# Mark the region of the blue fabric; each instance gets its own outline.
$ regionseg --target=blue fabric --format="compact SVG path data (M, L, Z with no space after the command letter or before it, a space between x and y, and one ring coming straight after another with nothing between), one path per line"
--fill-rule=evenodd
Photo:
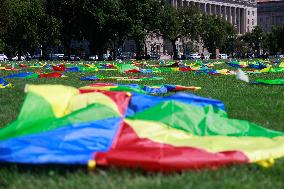
M34 74L31 72L21 72L23 73L18 73L9 75L4 78L24 78L28 76Z
M167 101L175 100L184 103L186 103L197 106L202 106L200 107L211 105L215 107L220 109L225 110L225 106L224 103L218 100L201 97L193 94L183 93L177 93L171 96L167 97L161 97L145 95L140 94L136 93L133 93L126 114L126 116L132 116L136 113L143 111L162 102Z
M154 94L152 95L159 94L163 94L168 92L168 90L166 86L160 86L159 88L155 88L150 86L145 85L143 88L144 91L148 94Z
M9 84L9 83L5 81L1 76L0 78L0 84L3 86L5 86Z
M225 63L228 65L235 68L241 68L241 65L238 63L233 63L227 62L229 63Z
M264 63L260 62L255 62L257 63L249 64L249 68L258 69L263 69L267 67Z
M57 163L68 164L85 164L92 159L95 152L104 152L109 150L115 138L121 122L122 118L111 118L93 122L69 125L50 131L37 134L23 136L7 140L0 143L0 162L24 163L35 164Z
M80 78L81 81L92 81L100 79L96 76L87 76L89 77Z
M74 67L68 68L67 68L65 72L80 72L80 71L79 67L75 66Z

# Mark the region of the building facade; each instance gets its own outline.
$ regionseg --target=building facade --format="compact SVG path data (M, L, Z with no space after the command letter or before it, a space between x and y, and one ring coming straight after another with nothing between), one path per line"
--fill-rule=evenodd
M188 6L192 4L199 8L202 11L207 14L214 15L224 18L227 21L233 24L239 34L243 34L252 30L257 24L257 5L256 0L169 0L168 3L170 3L173 7ZM148 53L162 53L167 52L172 54L172 49L171 45L168 41L158 37L154 35L150 35L146 41L147 49ZM130 40L125 42L123 49L125 51L135 51L135 45L134 41ZM180 39L176 44L179 52L183 52L185 47L183 39ZM199 46L201 45L192 44L197 47L199 52L203 52L205 50Z
M224 18L227 21L234 25L236 29L239 34L243 34L252 30L255 25L256 27L257 23L257 5L256 0L169 0L169 2L172 6L176 7L183 6L187 6L191 4L193 4L207 14L214 15Z
M258 16L258 25L262 27L264 31L269 32L270 32L273 26L278 26L282 24L284 24L284 1L282 0L258 0L257 6Z

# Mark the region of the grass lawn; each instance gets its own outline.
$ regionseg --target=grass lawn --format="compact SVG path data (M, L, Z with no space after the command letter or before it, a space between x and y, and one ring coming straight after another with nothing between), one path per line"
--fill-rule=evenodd
M35 166L3 164L0 165L0 188L21 188L28 189L32 188L36 189L41 188L111 188L159 188L163 189L168 188L284 188L284 163L283 159L279 159L272 168L263 168L257 165L246 165L225 167L217 170L186 171L186 172L172 174L150 173L139 170L135 170L112 168L105 169L98 167L94 172L90 173L86 172L86 167L46 166ZM198 75L188 72L171 72L155 75L165 77L165 80L146 82L134 82L137 83L153 85L158 84L176 84L188 86L192 85L203 87L194 94L217 99L223 101L230 118L234 118L247 120L275 130L284 131L284 97L283 86L255 85L249 84L236 80L234 76L226 76ZM60 84L78 87L87 85L94 82L83 81L79 81L79 77L99 74L107 76L110 75L121 76L123 75L113 71L101 71L93 73L67 73L68 78L48 79L9 79L8 81L14 84L14 88L0 90L0 128L4 126L16 118L24 100L24 87L26 83L33 84ZM252 81L258 78L284 78L284 73L265 73L249 76ZM218 68L223 68L232 69L224 65L218 65ZM12 72L8 72L1 71L1 75L4 76ZM130 83L126 81L122 83Z

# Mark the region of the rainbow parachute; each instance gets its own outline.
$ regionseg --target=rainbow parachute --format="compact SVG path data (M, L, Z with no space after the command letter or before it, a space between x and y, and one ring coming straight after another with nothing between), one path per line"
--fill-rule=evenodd
M58 85L28 85L26 89L27 95L19 116L14 122L0 130L0 162L39 164L57 163L64 164L86 164L90 161L99 166L110 166L133 167L156 171L177 171L190 169L213 168L230 164L270 162L274 159L284 156L284 133L266 129L255 124L242 120L230 119L224 109L224 104L220 101L183 93L178 93L169 97L159 97L136 93L109 91L82 93L76 88Z
M105 91L124 91L140 93L145 94L151 94L153 95L158 94L162 94L170 92L183 91L190 90L195 91L201 89L200 87L191 86L171 85L170 84L151 86L147 85L131 84L123 84L105 83L94 83L96 84L91 84L87 86L79 88L81 92Z

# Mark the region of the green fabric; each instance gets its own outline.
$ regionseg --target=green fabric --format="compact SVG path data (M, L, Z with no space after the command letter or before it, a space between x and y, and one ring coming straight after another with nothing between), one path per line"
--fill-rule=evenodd
M135 70L133 69L138 70L139 70L139 68L131 64L117 64L118 69L120 73L123 73L130 70Z
M81 66L80 68L79 66L79 70L83 72L94 72L98 71L98 68L96 67L85 67Z
M267 80L261 79L257 79L256 82L259 83L263 84L278 85L283 85L284 83L284 79L271 79Z
M30 79L33 78L34 79L35 78L39 78L39 74L37 73L33 73L35 74L32 74L24 78Z
M86 107L73 112L65 116L60 118L56 118L50 105L50 104L41 97L37 95L32 93L28 93L20 113L17 119L9 125L1 129L0 130L0 140L4 140L10 138L29 134L33 134L51 130L53 129L72 124L88 122L114 117L119 117L120 115L116 112L110 108L100 104L92 104Z
M143 94L147 94L148 93L144 91L140 85L140 88L136 88L128 86L118 86L115 88L110 88L110 91L119 91L130 92L134 92Z
M271 68L270 67L269 72L276 73L278 73L281 72L279 73L284 72L284 68Z
M212 106L199 107L188 104L183 103L174 101L166 101L144 111L140 112L129 118L134 119L149 120L154 121L161 122L171 127L189 132L195 135L202 136L212 136L216 135L235 136L259 136L268 137L283 136L283 133L271 130L261 127L256 124L241 120L233 119L228 118L226 112L220 109L216 108Z

